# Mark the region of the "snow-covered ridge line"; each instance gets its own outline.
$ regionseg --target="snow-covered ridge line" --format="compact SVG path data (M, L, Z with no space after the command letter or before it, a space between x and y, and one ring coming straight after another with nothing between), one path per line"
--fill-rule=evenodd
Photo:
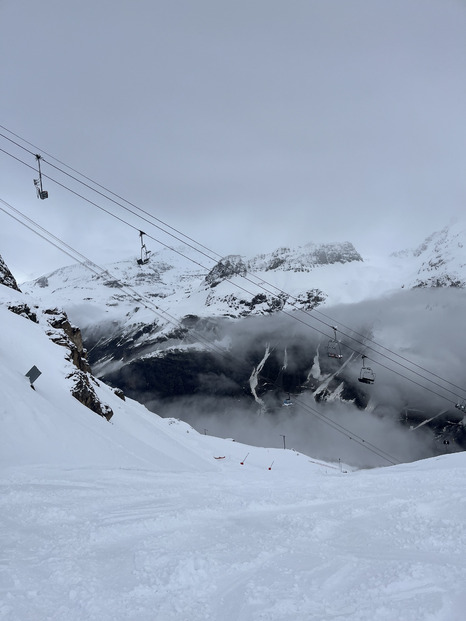
M180 248L176 254L167 249L153 253L150 262L143 266L138 266L135 258L107 266L108 270L117 280L111 280L92 274L80 265L62 268L22 286L45 300L53 298L55 305L62 305L73 316L78 306L82 326L99 321L98 314L103 320L127 317L123 323L145 323L144 310L135 317L133 300L120 289L121 285L130 287L171 314L180 318L186 315L240 317L248 315L273 313L283 308L291 310L296 306L309 310L323 304L327 306L373 298L404 287L435 286L463 286L466 282L466 248L462 246L466 228L458 223L430 236L414 250L399 252L383 258L361 257L350 242L327 244L311 244L293 249L284 248L250 258L233 254L203 268L189 260L190 249Z

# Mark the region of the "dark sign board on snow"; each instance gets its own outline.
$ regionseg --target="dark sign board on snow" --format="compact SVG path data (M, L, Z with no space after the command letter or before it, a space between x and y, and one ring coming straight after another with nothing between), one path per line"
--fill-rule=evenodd
M37 378L41 375L41 372L35 365L31 367L31 369L26 373L26 377L28 377L31 385L34 383Z

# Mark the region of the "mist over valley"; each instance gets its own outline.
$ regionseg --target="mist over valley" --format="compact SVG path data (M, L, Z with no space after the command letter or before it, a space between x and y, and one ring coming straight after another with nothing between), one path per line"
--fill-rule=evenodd
M462 330L466 275L461 224L455 224L431 236L414 249L365 260L349 242L278 249L270 254L250 258L233 255L221 259L207 271L191 260L187 248L154 253L145 266L131 260L108 266L103 276L89 275L81 265L60 269L26 286L47 302L63 306L70 317L82 330L90 364L97 376L162 416L183 419L201 432L261 446L286 446L331 461L343 460L358 466L386 465L464 449L463 411L455 406L463 404L466 341ZM377 376L371 386L357 381L365 364ZM341 358L329 357L329 343L341 350Z

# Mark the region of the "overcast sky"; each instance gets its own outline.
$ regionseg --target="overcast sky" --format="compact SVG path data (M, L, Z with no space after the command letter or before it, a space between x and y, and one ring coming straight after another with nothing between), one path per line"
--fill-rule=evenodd
M1 124L36 146L29 150L45 152L95 180L220 254L251 254L314 241L352 241L363 256L377 250L393 250L420 243L424 237L464 213L466 200L466 0L82 0L75 4L60 0L0 0L0 44ZM0 197L98 263L127 258L140 250L137 232L49 180L43 180L50 199L37 201L33 184L34 171L0 151ZM20 281L71 262L0 211L0 252ZM45 160L42 171L157 238L158 232L48 166ZM34 156L1 137L0 147L35 167ZM148 239L147 245L157 251L157 242Z

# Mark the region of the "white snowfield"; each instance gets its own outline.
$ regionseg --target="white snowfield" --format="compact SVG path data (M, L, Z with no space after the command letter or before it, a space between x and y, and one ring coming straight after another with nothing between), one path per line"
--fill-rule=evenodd
M110 423L85 408L70 395L66 376L71 369L64 359L65 350L49 341L41 327L0 307L0 488L0 617L1 621L358 621L463 621L466 616L466 455L459 453L394 467L360 471L325 463L291 450L259 448L199 434L183 422L157 417L132 400L122 401L101 382L96 389L101 399L115 410ZM25 374L34 363L42 372L32 391ZM1 287L1 300L20 295Z

